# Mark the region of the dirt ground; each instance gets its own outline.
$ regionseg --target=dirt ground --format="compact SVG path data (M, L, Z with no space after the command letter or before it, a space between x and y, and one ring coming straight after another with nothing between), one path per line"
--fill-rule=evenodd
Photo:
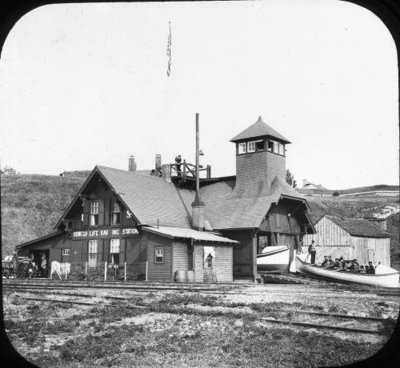
M43 295L4 291L3 298L6 331L15 349L29 361L41 367L273 367L336 366L363 360L375 354L390 339L399 312L400 296L381 295L373 290L357 290L301 285L254 285L250 284L232 288L221 287L217 290L203 291L178 291L158 290L154 291L122 290L78 290L93 296L83 300L95 304L91 306L27 300L23 297L50 297L65 300L82 300L75 296ZM334 331L318 328L300 327L275 321L288 319L292 321L325 324L374 330L380 328L381 334L371 334ZM384 318L388 321L383 327L372 321L349 322L345 319L330 320L316 315L307 315L306 311ZM110 301L107 296L125 297L127 301Z

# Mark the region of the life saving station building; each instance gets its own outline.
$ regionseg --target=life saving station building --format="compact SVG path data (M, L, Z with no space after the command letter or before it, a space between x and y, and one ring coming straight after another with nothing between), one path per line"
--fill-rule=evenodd
M257 255L267 245L289 244L291 260L304 234L315 232L307 212L308 205L305 199L286 183L286 145L291 143L260 118L230 141L235 145L236 165L236 176L212 178L208 167L206 178L200 178L198 192L190 167L184 163L182 172L177 176L176 164L161 165L160 156L156 156L155 169L150 172L138 171L134 162L130 162L128 171L99 166L95 167L54 228L54 232L44 237L17 246L18 254L32 256L39 263L42 258L48 266L53 261L72 264L85 264L90 268L105 262L126 267L130 273L145 272L148 280L161 281L172 281L178 272L193 271L195 282L213 281L229 282L236 278L255 278L257 274ZM46 275L50 277L47 265Z

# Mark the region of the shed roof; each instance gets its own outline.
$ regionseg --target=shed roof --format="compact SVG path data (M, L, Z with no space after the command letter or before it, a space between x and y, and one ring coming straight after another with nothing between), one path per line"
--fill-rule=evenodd
M389 238L390 234L383 230L378 226L371 222L363 218L346 218L326 215L325 217L330 220L343 229L351 235L360 237L381 238Z
M258 120L233 138L229 141L234 142L242 140L246 140L252 138L267 136L273 137L286 143L292 143L284 137L279 133L263 121L261 116L259 116Z
M225 237L220 236L210 232L204 232L191 229L176 227L171 227L159 226L158 228L154 227L143 227L143 231L149 232L175 239L192 239L195 241L209 242L230 244L233 245L238 243L237 241L229 239Z
M33 245L42 241L50 239L58 236L65 233L59 230L55 230L41 237L37 238L34 239L18 245L15 247L17 250L21 248L26 246Z

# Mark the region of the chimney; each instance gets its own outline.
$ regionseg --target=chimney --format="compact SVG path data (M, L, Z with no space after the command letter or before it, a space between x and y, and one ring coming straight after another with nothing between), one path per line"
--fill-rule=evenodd
M131 172L135 172L137 167L135 160L133 155L132 154L129 158L129 166L128 170Z
M156 172L157 170L161 170L162 163L161 158L161 154L156 154L155 159L155 168Z
M170 166L169 164L165 164L161 166L162 170L162 176L167 182L171 182L171 171Z

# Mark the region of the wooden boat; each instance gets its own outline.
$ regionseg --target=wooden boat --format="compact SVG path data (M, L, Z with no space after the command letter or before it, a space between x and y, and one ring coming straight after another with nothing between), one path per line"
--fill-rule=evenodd
M286 245L279 245L275 246L268 246L263 249L262 253L257 255L257 269L259 272L272 271L286 271L289 265L289 247Z
M387 287L391 288L395 287L399 287L399 272L393 269L393 272L391 272L380 274L363 274L346 271L341 271L329 269L307 263L298 255L296 257L296 271L307 274L316 276L323 279L336 282L349 283L354 283L374 286L379 287Z

